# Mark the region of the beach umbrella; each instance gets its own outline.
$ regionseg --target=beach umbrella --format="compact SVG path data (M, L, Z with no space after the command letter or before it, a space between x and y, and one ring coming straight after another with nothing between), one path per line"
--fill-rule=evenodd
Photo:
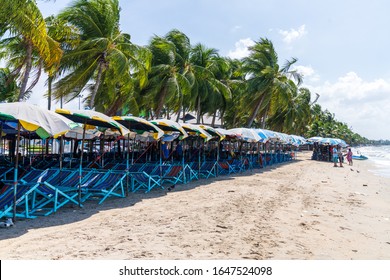
M156 140L160 139L164 134L164 131L152 123L151 122L139 117L131 116L115 116L111 118L113 119L127 128L132 131L140 135L146 136L145 132L147 132Z
M323 138L317 142L320 144L329 145L335 146L333 145L339 145L341 143L340 139L330 138Z
M181 139L187 138L188 136L187 132L184 129L180 124L174 121L165 119L158 119L149 121L164 131L164 133L168 134L172 134L179 133ZM160 176L162 173L162 143L160 140Z
M289 143L295 146L299 146L304 144L306 143L306 139L304 137L295 135L288 135Z
M227 130L222 128L216 128L215 130L220 134L224 136L224 140L226 138L230 139L234 139L239 138L239 135L236 133L232 131Z
M253 142L251 143L257 142L261 142L262 140L262 139L254 130L249 128L245 128L241 127L242 128L237 128L229 129L228 132L236 134L242 141L249 142Z
M158 127L166 133L168 134L174 132L179 132L182 138L182 139L188 137L188 135L181 125L178 123L174 121L165 119L159 119L155 120L151 120L150 122Z
M267 142L269 139L269 138L266 133L267 132L263 131L263 129L253 129L259 136L262 140L263 143Z
M309 142L318 142L324 138L319 136L313 136L315 137L311 137L306 140Z
M270 140L274 142L280 140L279 137L276 132L266 129L262 129L262 131L268 138Z
M195 135L199 136L205 140L206 142L212 139L214 137L210 134L200 126L198 125L186 123L183 123L179 125L181 125L187 133L189 135Z
M65 133L64 137L66 138L70 138L75 139L82 140L83 135L84 131L83 127L79 125L78 125ZM96 129L86 129L85 134L85 139L88 140L94 139L99 137L102 133L102 132Z
M199 126L210 134L211 134L213 138L217 138L219 140L217 141L222 141L225 137L225 135L217 130L217 129L207 125L202 125L204 124L200 125Z
M274 132L276 135L279 141L280 142L284 144L288 144L290 142L289 139L288 135L284 133L278 132Z
M161 139L164 135L164 131L152 123L142 118L133 116L114 116L113 119L127 128L132 132L136 133L134 139L137 139L137 136L142 139L148 140L151 136L153 140L157 140ZM126 155L126 173L129 169L129 160L130 134L128 134L128 147ZM132 164L133 162L134 151L132 152ZM127 174L127 186L128 184L128 172Z
M17 123L16 154L14 173L14 202L13 219L15 219L16 213L16 199L18 179L18 169L20 133L22 128L27 131L33 131L43 139L50 137L54 137L55 138L67 132L74 125L72 121L53 112L25 102L16 102L12 103L0 103L0 120L5 121Z
M79 204L81 201L81 194L82 172L82 168L84 149L84 143L86 131L88 125L88 129L97 127L103 129L114 131L123 136L131 132L125 127L108 116L102 113L91 110L76 110L60 109L56 109L56 113L60 114L73 121L83 125L83 133L81 145L81 149L79 171Z

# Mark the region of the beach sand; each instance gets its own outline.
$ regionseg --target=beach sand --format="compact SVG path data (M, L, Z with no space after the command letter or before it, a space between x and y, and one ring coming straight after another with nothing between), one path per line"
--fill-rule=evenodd
M230 259L281 259L285 260L332 259L342 260L357 259L390 259L390 179L378 177L370 173L369 161L355 161L353 166L333 167L332 163L311 161L309 152L301 152L295 161L237 175L223 176L213 179L195 181L186 185L177 185L173 191L155 190L148 194L137 193L123 199L110 199L98 206L93 200L80 209L76 206L62 208L58 213L32 220L20 220L11 228L0 228L0 259L46 260L51 259L85 259L90 260L103 259L160 259L205 260Z

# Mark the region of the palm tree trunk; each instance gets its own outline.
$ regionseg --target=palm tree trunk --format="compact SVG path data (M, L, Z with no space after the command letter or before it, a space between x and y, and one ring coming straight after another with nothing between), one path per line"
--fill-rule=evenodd
M52 84L53 78L54 77L50 76L48 78L48 110L51 110L51 105L52 89Z
M26 50L26 66L25 70L21 84L20 92L18 98L18 100L19 102L23 100L24 98L30 73L32 68L32 45L30 41L27 45Z
M254 120L258 113L258 111L259 111L265 97L265 95L264 93L260 100L257 104L254 111L253 111L251 116L247 124L247 126L249 129L252 125Z
M200 124L201 112L200 98L198 95L197 100L197 124Z
M176 122L179 122L180 118L181 110L182 107L180 106L179 110L177 112Z
M217 110L216 110L213 115L212 122L211 121L211 126L214 127L215 126L215 122L216 118Z
M160 117L161 112L163 108L165 101L165 97L167 93L167 89L168 88L164 87L159 97L158 105L155 112L156 119L159 119Z
M91 94L90 103L90 109L93 109L95 106L95 99L96 95L101 83L101 80L104 66L104 62L100 62L99 64L97 77L96 78L96 82L94 86Z

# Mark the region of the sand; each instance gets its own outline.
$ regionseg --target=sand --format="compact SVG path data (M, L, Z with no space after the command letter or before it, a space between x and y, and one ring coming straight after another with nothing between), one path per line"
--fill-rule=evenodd
M347 260L351 259L374 260L390 259L390 179L379 177L369 173L369 161L355 161L353 166L333 167L331 163L311 161L309 152L301 152L293 162L231 176L223 176L213 179L195 181L186 185L178 185L173 191L155 190L148 194L136 193L124 199L110 199L100 205L93 201L87 203L84 208L65 207L55 214L31 220L20 220L11 228L0 228L0 259L48 260L52 259L69 260L123 259L162 260L178 259L211 260L223 259L230 260L255 259L300 260L320 259Z

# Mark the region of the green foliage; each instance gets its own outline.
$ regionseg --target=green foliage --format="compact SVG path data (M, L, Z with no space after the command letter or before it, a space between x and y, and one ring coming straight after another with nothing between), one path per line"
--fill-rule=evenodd
M147 118L168 117L174 112L179 116L189 111L196 112L198 123L206 113L215 118L218 114L226 128L245 126L252 127L264 127L272 130L309 137L314 136L323 136L341 138L351 144L366 143L367 139L353 132L347 125L336 120L334 115L327 110L323 111L320 105L311 103L311 92L306 88L301 87L302 77L292 66L298 61L294 57L280 66L277 53L271 41L266 38L262 38L249 48L251 54L240 60L221 57L216 49L200 44L192 45L189 38L181 31L173 29L164 36L153 36L146 48L132 44L130 35L122 32L119 27L120 17L119 0L76 0L56 17L48 17L45 24L35 2L26 0L2 1L9 10L0 10L0 33L2 37L0 59L7 57L14 73L19 73L26 53L23 44L32 42L34 47L31 55L33 68L37 69L42 66L54 82L53 96L58 99L63 98L67 101L76 98L82 93L90 106L109 115L132 114L136 116L141 115ZM18 89L17 85L8 69L0 69L0 101L13 101ZM24 35L3 38L6 31ZM9 13L14 13L13 21L8 21ZM56 47L61 46L60 52L52 52ZM56 63L63 52L60 64ZM30 22L26 18L23 13L30 17Z

